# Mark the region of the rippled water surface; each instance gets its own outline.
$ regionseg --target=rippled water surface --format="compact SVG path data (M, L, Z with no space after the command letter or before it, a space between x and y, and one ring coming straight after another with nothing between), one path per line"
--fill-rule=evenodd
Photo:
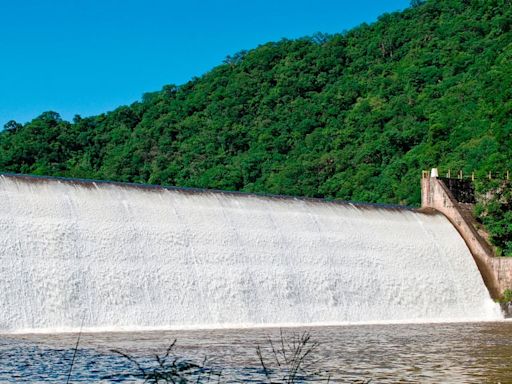
M282 330L287 339L298 333L308 330L319 346L313 358L318 359L317 368L330 374L332 382L358 382L371 379L371 383L499 383L512 383L512 322L495 323L422 324L400 325L366 325L302 329L298 328ZM135 358L142 364L152 364L155 354L163 354L170 343L177 338L177 345L173 352L182 357L201 363L206 356L208 365L222 372L223 381L263 380L255 347L260 344L265 351L268 346L268 338L279 340L280 329L238 329L234 330L171 331L82 334L70 382L142 382L133 375L138 372L133 363L111 350L120 350ZM46 335L0 335L0 382L57 383L66 381L77 338L77 334L50 334Z

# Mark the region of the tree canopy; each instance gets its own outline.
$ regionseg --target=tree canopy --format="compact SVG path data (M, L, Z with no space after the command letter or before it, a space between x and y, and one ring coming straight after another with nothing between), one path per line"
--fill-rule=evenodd
M165 85L161 91L144 94L140 101L97 116L74 118L72 122L64 121L56 112L46 112L24 125L11 121L0 134L0 171L98 179L344 199L358 201L418 205L420 200L419 180L422 169L438 166L484 175L491 171L499 174L512 167L512 0L419 0L402 12L384 14L373 25L364 24L349 31L333 35L318 34L293 40L284 39L234 54L209 72L182 85Z

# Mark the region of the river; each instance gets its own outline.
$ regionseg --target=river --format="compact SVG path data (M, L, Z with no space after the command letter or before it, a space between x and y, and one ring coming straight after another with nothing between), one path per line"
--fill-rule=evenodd
M83 333L81 337L69 382L141 382L136 365L112 349L116 349L131 356L145 368L155 363L155 354L163 355L172 341L178 340L170 355L202 364L206 357L205 365L221 373L220 382L265 381L256 351L258 344L269 367L273 365L269 338L274 341L274 347L278 350L281 331L284 340L289 342L308 331L312 340L319 345L310 357L315 361L313 369L321 372L317 379L325 382L329 374L331 382L349 383L369 381L373 383L503 383L512 382L512 366L510 362L512 355L512 321L496 322L350 325L333 327L224 329L212 330L123 332L113 333ZM77 333L62 334L25 334L0 336L0 382L53 383L66 382L77 339Z

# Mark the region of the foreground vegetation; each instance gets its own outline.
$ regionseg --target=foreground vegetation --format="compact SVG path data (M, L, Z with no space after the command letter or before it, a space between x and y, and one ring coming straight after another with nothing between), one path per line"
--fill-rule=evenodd
M56 112L46 112L23 126L11 120L0 135L0 171L248 191L345 199L359 201L416 205L420 202L419 178L421 170L439 165L443 167L483 176L490 172L503 174L512 164L512 0L414 0L406 11L381 16L377 22L331 36L320 34L304 38L270 43L229 56L223 64L181 86L167 85L161 91L145 94L142 100L101 115L64 121ZM500 242L501 248L511 250L509 237ZM504 226L512 226L512 219L509 214L503 216ZM491 236L499 238L491 225ZM494 220L492 211L485 216Z
M127 378L134 378L144 380L144 383L172 383L176 384L197 383L208 383L241 382L293 384L297 383L320 382L330 383L330 374L317 369L320 361L314 356L318 348L318 343L312 340L309 332L297 333L285 336L281 330L280 339L274 340L268 337L268 346L256 346L256 352L260 366L256 368L248 368L241 378L224 377L221 369L209 367L206 363L206 359L202 362L195 362L178 356L172 353L177 341L172 342L164 354L155 356L155 360L150 362L144 362L124 352L117 350L111 350L125 358L135 367L133 372L107 376L102 379L121 381ZM363 380L357 382L361 384L369 383L369 381Z

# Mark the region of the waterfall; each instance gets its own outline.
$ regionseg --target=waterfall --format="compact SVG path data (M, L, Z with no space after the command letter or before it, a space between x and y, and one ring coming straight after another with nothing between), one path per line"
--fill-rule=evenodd
M111 330L340 324L368 322L493 320L501 317L462 238L443 215L419 213L411 209L358 205L317 200L177 189L126 184L2 175L0 182L0 332L57 331L75 330L82 325L88 330Z

